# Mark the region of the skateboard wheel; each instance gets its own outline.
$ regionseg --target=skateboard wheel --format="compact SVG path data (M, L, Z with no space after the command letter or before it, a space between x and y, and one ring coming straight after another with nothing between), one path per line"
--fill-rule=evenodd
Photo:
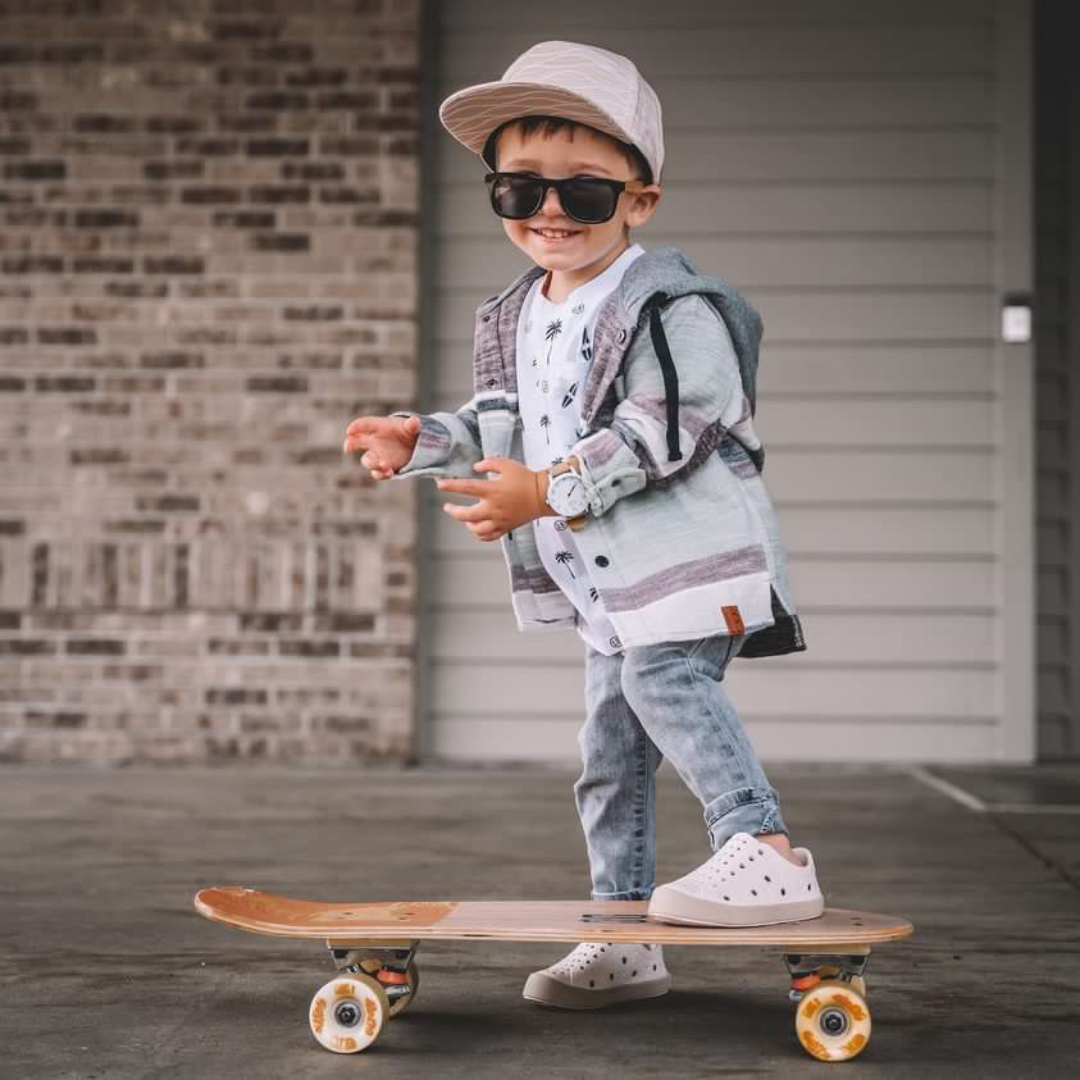
M806 992L799 1003L795 1019L796 1034L801 1044L811 1056L824 1061L843 1061L854 1057L862 1051L869 1040L871 1028L870 1012L864 997L852 987L830 981L817 985Z
M322 987L313 997L309 1012L309 1022L313 1035L322 1046L336 1053L358 1053L374 1043L381 1033L390 1014L389 1003L385 991L376 979L363 973L336 977Z

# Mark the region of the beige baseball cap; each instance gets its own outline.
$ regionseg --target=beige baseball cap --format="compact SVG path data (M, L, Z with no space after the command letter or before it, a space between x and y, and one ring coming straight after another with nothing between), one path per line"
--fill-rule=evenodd
M658 97L629 58L596 46L552 39L534 45L511 63L500 80L467 87L448 96L439 107L440 120L452 136L480 156L492 131L509 120L528 115L551 115L579 121L636 147L651 167L654 183L659 183L664 159L661 106Z

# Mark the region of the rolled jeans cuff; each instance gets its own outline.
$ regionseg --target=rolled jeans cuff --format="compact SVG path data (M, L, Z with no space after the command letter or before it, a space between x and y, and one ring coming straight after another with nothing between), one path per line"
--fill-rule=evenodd
M628 890L612 892L591 892L591 899L595 901L649 900L655 888L655 882L652 886Z
M743 788L722 795L707 805L704 811L705 822L715 851L719 850L727 840L740 831L754 836L764 833L789 833L780 813L778 795L774 792L751 788Z

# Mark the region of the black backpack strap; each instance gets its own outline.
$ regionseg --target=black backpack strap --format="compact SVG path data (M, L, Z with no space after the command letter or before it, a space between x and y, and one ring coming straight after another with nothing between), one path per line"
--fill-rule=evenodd
M678 376L662 323L660 312L661 306L669 299L664 293L656 293L652 299L649 310L651 337L655 351L661 366L665 389L665 404L667 416L667 440L670 460L680 460L682 456L679 441L678 408ZM750 450L744 446L759 474L763 473L764 459L764 449ZM733 435L732 440L742 445Z
M659 306L668 299L664 294L657 294L656 298L657 302L650 307L650 330L654 349L659 360L663 377L665 390L665 403L667 418L667 441L670 461L681 460L682 455L679 443L678 403L678 376L662 324Z

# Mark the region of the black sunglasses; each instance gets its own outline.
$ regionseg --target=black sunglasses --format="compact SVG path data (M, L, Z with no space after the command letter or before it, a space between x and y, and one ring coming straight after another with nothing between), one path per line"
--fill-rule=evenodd
M584 224L598 224L609 220L614 214L620 193L625 190L634 193L644 190L646 185L636 180L623 181L596 177L576 177L553 179L526 173L493 171L486 174L484 180L490 187L491 208L501 217L518 220L531 217L541 209L549 187L555 187L563 210L571 219Z

